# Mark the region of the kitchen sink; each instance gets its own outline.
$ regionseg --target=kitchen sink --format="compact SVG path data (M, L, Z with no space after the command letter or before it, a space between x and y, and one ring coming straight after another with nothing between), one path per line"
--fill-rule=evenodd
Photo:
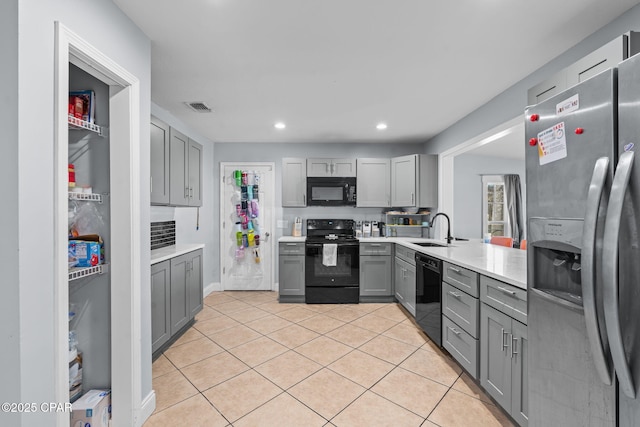
M414 242L414 244L425 247L447 247L447 245L433 242Z

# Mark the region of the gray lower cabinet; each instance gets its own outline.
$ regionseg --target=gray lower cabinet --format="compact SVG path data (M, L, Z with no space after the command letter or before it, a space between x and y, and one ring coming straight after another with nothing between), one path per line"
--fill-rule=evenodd
M202 249L194 252L189 253L188 267L189 269L187 273L187 307L190 319L194 318L196 314L202 310L203 306L203 288L202 265Z
M151 266L151 313L152 323L151 327L152 339L152 351L154 352L169 340L171 333L170 310L170 262L167 260Z
M151 293L152 351L154 355L169 341L176 338L203 307L203 292L202 265L203 251L199 249L170 259L151 266Z
M395 261L395 278L394 282L395 290L395 296L398 301L409 313L415 317L416 289L415 290L416 272L415 263L411 264L403 259L396 256Z
M528 422L528 406L527 377L528 353L527 326L486 304L481 303L481 354L480 381L482 386L495 400L506 411L522 426L526 426Z
M392 272L393 268L392 261L392 243L366 243L360 242L360 249L359 268L360 302L372 302L377 301L382 302L389 301L393 301L394 292L393 287Z
M279 242L279 257L278 261L279 273L279 302L304 302L305 292L305 242Z
M479 311L478 288L479 284L478 273L446 262L443 266L442 301L442 345L467 372L473 379L478 379L479 332Z

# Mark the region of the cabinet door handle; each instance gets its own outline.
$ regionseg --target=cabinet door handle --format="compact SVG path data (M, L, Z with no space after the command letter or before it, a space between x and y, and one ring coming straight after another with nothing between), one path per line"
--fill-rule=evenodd
M189 196L189 187L185 187L185 198L188 198Z
M506 294L514 296L516 295L516 292L514 291L512 291L503 287L498 287L499 290Z
M502 351L506 351L507 347L509 346L508 342L505 342L505 336L509 334L508 333L503 327L502 330Z
M453 296L457 298L461 298L463 296L460 293L452 291L449 291L448 293Z
M190 198L193 198L193 189L194 188L190 187Z
M153 176L151 176L150 179L150 192L153 193Z
M411 196L411 205L415 204L414 203L414 194L412 191Z
M517 357L518 353L517 348L518 338L514 338L514 337L511 333L511 358Z
M456 329L457 328L450 327L449 328L452 332L458 336L459 336L461 332Z
M332 162L331 167L331 174L333 175L335 170L335 166Z
M306 205L306 194L303 194L303 205L307 206Z
M448 269L456 273L460 273L460 270L456 268L452 267L448 267Z

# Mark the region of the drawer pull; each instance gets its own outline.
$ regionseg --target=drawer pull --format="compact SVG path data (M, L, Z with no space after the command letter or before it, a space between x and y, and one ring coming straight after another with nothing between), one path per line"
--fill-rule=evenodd
M449 267L449 271L450 270L456 273L460 273L461 271L458 269L454 267Z
M297 243L286 243L286 246L297 246Z
M516 292L514 291L512 291L503 287L498 287L499 290L506 294L514 296L516 295Z
M458 336L459 336L461 332L456 329L457 328L450 327L449 328L452 332Z
M452 291L449 291L448 293L453 296L457 298L461 298L463 296L460 293Z
M509 334L508 333L504 328L500 328L502 329L502 351L505 351L509 345L508 342L505 342L505 336Z
M372 247L380 247L381 245L382 244L378 244L370 243L369 245Z

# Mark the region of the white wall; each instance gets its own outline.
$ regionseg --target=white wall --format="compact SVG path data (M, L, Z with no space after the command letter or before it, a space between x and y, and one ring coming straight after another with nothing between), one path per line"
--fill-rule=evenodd
M624 33L630 30L640 31L640 6L639 4L601 29L594 29L594 33L570 49L495 97L487 103L471 113L425 143L425 154L438 154L510 120L519 115L523 115L527 102L527 93L528 89L550 77L557 72Z
M171 207L155 206L151 207L151 222L176 220L176 244L197 243L205 243L203 254L203 281L205 288L212 283L220 280L214 278L215 265L218 258L218 241L214 239L214 235L217 230L217 224L213 220L214 212L217 212L218 200L214 198L214 146L213 142L192 129L155 103L151 103L151 114L155 116L193 140L203 145L202 183L203 199L203 204L199 211L200 216L199 229L196 229L198 208L188 207Z
M54 192L52 184L54 175L54 22L59 21L131 73L140 79L140 103L141 126L140 131L141 223L149 223L149 153L150 41L110 0L79 1L75 0L21 0L18 4L19 36L13 35L18 44L18 62L19 78L3 82L6 88L18 87L18 96L12 100L18 107L19 121L17 170L10 183L17 179L19 219L9 224L19 231L19 279L0 286L0 301L7 296L17 304L14 294L19 288L19 314L13 308L11 322L19 326L20 346L20 366L3 365L5 371L14 369L19 372L19 381L14 374L7 378L3 373L2 390L19 390L20 398L16 401L29 402L54 402L54 281L53 250L55 237L53 231L54 205ZM143 226L140 237L143 244L141 252L142 272L135 282L141 284L142 370L142 400L151 390L150 295L149 244L149 229ZM23 415L22 425L54 425L54 414L39 413Z
M0 96L0 124L3 131L2 153L0 157L0 164L4 185L0 185L0 200L4 201L0 212L0 270L2 274L0 289L0 342L2 346L0 353L0 366L4 366L0 386L0 402L19 402L21 395L20 375L21 365L20 355L19 276L18 266L19 260L18 247L19 243L18 222L19 215L18 194L18 187L15 183L18 175L18 111L16 107L18 96L18 0L4 0L0 5L0 50L3 56L0 62L0 79L4 84ZM0 414L0 425L19 425L19 414Z
M477 238L482 238L482 175L494 175L515 174L519 175L521 180L522 198L523 206L526 201L525 168L524 160L515 160L496 157L481 156L468 153L457 156L454 160L454 210L452 218L452 232L456 237ZM523 220L526 219L526 212L523 212Z

